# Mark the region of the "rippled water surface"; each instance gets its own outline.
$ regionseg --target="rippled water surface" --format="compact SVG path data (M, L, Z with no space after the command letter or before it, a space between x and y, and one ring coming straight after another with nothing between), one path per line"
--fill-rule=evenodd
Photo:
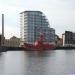
M0 75L75 75L75 50L57 50L53 51L47 51L43 52L33 51L12 51L1 53L0 54Z

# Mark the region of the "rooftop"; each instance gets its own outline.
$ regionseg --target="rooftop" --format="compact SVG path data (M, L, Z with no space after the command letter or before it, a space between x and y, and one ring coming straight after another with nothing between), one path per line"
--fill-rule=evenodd
M42 14L42 12L40 11L32 11L28 10L30 11L24 11L19 14L21 14L27 12L38 12Z

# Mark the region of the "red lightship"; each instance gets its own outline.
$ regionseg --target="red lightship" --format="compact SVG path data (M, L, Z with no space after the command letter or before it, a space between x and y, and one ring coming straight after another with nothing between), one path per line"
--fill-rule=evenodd
M39 38L36 40L35 44L24 43L24 45L22 45L22 47L28 50L36 50L34 51L38 50L36 51L47 50L51 50L55 49L56 45L55 47L55 44L50 43L52 44L48 43L44 43L43 38L44 37L42 33Z

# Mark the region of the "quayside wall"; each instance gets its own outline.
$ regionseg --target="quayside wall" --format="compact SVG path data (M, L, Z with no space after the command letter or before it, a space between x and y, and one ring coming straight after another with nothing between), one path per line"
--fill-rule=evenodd
M0 52L13 51L32 51L21 47L10 47L0 46ZM55 47L57 48L53 49L54 50L75 50L75 47ZM33 49L33 51L34 51L34 50Z

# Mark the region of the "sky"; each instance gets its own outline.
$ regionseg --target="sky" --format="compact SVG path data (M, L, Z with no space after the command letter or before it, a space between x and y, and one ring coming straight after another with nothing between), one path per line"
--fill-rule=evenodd
M20 12L26 11L27 10L42 11L44 13L48 20L51 28L54 28L57 35L59 35L61 38L62 33L66 32L65 31L65 30L69 30L70 31L75 32L75 0L0 0L0 34L2 33L1 30L1 24L2 22L1 15L4 14L5 20L4 18L5 22L5 37L7 38L11 38L9 37L15 36L20 37Z

